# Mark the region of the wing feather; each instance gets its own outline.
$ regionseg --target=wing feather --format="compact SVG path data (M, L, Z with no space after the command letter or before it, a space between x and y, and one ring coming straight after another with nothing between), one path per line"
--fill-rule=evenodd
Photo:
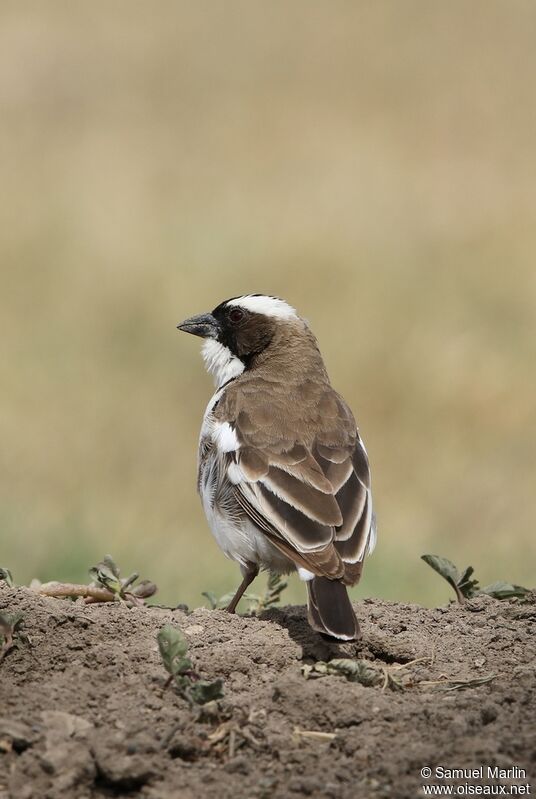
M332 492L331 484L323 478L329 489L329 493L325 490L320 490L310 483L276 467L270 467L267 476L259 482L274 495L298 510L308 518L325 525L333 526L343 524L343 519L339 506Z
M347 481L336 494L336 500L340 509L343 519L342 524L338 526L335 538L339 542L345 541L351 538L359 521L363 514L367 500L368 492L357 477L353 470Z
M296 419L292 424L281 424L281 434L276 435L273 420L264 404L258 413L249 396L247 412L242 406L233 419L225 418L236 433L239 448L225 455L236 500L242 509L277 548L296 563L317 575L343 579L346 584L353 584L360 578L361 566L372 532L372 507L368 458L350 411L342 399L331 389L326 389L317 406L319 415L313 434Z
M324 548L332 543L334 536L334 527L312 520L291 504L276 495L262 483L256 484L238 485L235 490L245 496L250 504L264 517L270 527L276 531L301 553L315 552Z
M368 540L370 534L372 517L372 504L369 491L367 493L364 508L355 525L349 537L344 540L337 540L335 546L343 561L346 563L352 564L362 560L365 554Z

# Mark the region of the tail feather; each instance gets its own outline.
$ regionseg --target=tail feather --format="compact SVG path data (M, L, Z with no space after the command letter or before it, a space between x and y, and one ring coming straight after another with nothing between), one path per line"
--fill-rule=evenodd
M311 627L317 631L336 639L348 641L355 640L360 637L360 628L349 598L346 587L341 581L316 576L312 579L307 581L308 595L308 616Z

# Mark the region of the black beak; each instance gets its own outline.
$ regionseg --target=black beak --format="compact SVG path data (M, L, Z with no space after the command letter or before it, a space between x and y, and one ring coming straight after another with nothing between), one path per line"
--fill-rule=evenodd
M179 324L177 328L182 331L205 338L212 338L217 339L220 332L220 326L216 318L211 313L207 313L191 317Z

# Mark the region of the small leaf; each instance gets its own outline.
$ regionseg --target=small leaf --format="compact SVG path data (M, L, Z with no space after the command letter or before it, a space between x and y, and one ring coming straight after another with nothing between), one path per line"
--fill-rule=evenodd
M280 602L282 592L287 588L288 582L283 579L282 575L274 572L270 572L268 580L267 589L264 596L262 605L265 609L278 605Z
M521 598L530 593L530 590L521 586L500 581L499 581L480 589L479 593L488 595L499 600L516 597Z
M122 587L123 592L139 578L139 573L135 572L132 574L127 578L121 581Z
M109 556L105 556L103 560L89 570L90 575L94 581L113 593L119 595L122 587L120 581L117 576L117 568L113 563L113 568L106 562Z
M463 603L465 599L473 596L478 585L476 580L469 580L473 572L473 567L467 567L460 577L457 567L449 559L439 556L426 554L421 556L422 560L439 574L451 585L455 592L458 602Z
M226 607L230 602L233 598L236 592L228 592L218 599L218 607ZM248 599L250 595L244 593L242 598Z
M111 571L102 563L99 563L94 571L98 580L107 584L118 585L119 581L115 577Z
M201 594L206 597L210 605L210 610L215 610L227 606L233 598L235 594L234 592L229 592L218 598L213 591L206 591ZM245 592L241 598L251 600L257 598Z
M461 584L469 581L470 578L474 572L474 568L472 566L468 566L461 575L458 580L459 584Z
M120 571L118 567L110 554L106 554L103 559L103 565L110 571L113 576L118 580L120 579Z
M160 630L157 635L157 641L161 657L165 668L170 675L174 676L187 668L191 667L189 660L185 666L185 656L188 649L188 644L180 630L166 623Z
M477 594L479 589L479 583L477 579L471 579L474 572L474 568L470 566L465 569L458 581L458 587L465 598L472 598Z
M449 559L438 556L429 554L421 555L421 559L451 584L457 584L459 577L458 569Z
M104 556L103 560L93 567L89 569L89 573L94 583L112 593L115 599L121 601L126 601L127 605L143 605L143 600L155 594L157 590L157 586L149 580L143 580L136 587L134 584L139 577L139 573L135 572L125 579L121 579L120 574L120 569L114 561L110 554Z
M341 659L333 659L327 663L328 673L339 674L346 677L350 681L359 683L367 687L377 685L383 681L383 677L381 673L369 663L363 660L355 660L345 658Z
M0 567L0 581L4 581L10 587L14 586L12 575L9 569Z
M405 690L405 685L401 677L387 669L385 671L385 676L387 681L386 686L395 691L401 691Z
M385 679L384 673L379 669L370 663L364 660L356 660L349 658L341 658L339 659L333 659L328 662L319 661L312 665L306 664L302 667L302 672L306 679L317 678L327 675L334 675L343 677L352 682L357 682L367 687L379 685L383 683Z
M209 602L211 610L212 609L213 610L217 609L218 605L218 599L216 595L213 591L204 591L201 596L205 596Z
M223 696L223 682L221 679L217 679L212 682L204 680L199 680L193 683L188 689L188 693L194 703L202 705L220 698Z
M246 594L244 594L244 598L248 599L250 604L249 609L253 614L258 614L264 610L277 606L280 602L281 594L286 588L288 584L279 573L271 572L269 574L266 590L262 596Z
M218 679L212 682L200 679L198 675L193 671L191 660L186 657L188 643L180 630L171 625L167 624L162 627L157 636L157 640L159 649L165 669L170 675L168 683L174 678L176 687L184 698L193 704L203 704L214 701L223 695L222 680Z
M500 581L480 589L478 580L471 578L475 570L469 565L460 576L458 571L452 562L445 558L433 555L422 555L421 557L424 561L449 582L454 589L459 602L463 602L467 598L472 598L479 595L488 595L496 599L505 599L514 597L522 598L529 594L530 590L521 586Z
M135 596L143 599L151 597L158 591L156 584L149 580L143 580L129 592Z

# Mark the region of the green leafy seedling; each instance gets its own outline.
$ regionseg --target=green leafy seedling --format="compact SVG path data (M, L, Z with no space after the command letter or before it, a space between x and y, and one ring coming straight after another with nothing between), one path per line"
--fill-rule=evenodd
M154 595L157 591L157 586L149 580L143 580L135 585L138 578L138 573L133 573L127 578L121 578L119 568L110 555L106 555L103 560L89 570L92 581L89 585L53 581L41 584L37 581L33 581L30 587L45 596L72 598L83 598L86 603L91 603L117 601L124 602L128 607L144 605L144 600Z
M157 640L160 654L165 668L172 679L184 673L192 668L191 662L186 656L188 649L188 644L181 631L171 625L167 624L162 627L158 633Z
M209 606L211 610L217 609L221 600L217 596L213 591L203 591L202 596L206 597L209 603Z
M268 609L279 605L281 600L281 595L288 585L287 581L283 579L282 575L270 571L265 592L262 596L257 598L255 603L249 609L256 614Z
M375 667L369 662L359 659L342 658L338 659L333 659L328 662L318 661L312 665L306 665L302 667L302 671L306 679L316 678L329 675L342 676L351 682L357 682L367 687L379 685L383 682L383 675L380 669Z
M455 591L457 601L461 604L475 595L475 592L478 588L478 581L471 579L474 570L472 567L468 567L460 574L456 566L449 560L443 557L429 554L421 555L421 559L447 581Z
M211 610L221 609L227 606L233 598L234 594L233 592L229 592L218 598L214 591L204 591L201 595L207 598ZM245 592L242 597L244 600L250 600L255 597Z
M179 693L193 705L202 705L208 702L221 698L223 694L223 683L221 678L211 682L201 679L193 669L191 660L187 657L188 643L181 631L172 625L166 624L160 630L157 635L157 642L164 667L169 675L166 687L174 681Z
M388 688L397 691L403 690L408 687L408 675L400 672L407 669L414 664L429 659L423 658L403 664L394 664L388 665L373 663L364 659L338 658L327 662L319 661L311 665L307 664L302 667L302 673L306 679L318 678L329 675L340 676L351 682L356 682L366 687L381 687L383 691Z
M9 569L0 567L0 582L3 581L10 587L14 587L14 583L12 575Z
M126 578L121 578L119 568L110 554L104 556L103 560L93 567L89 569L89 574L96 585L110 592L117 601L129 602L135 604L143 604L143 600L155 594L157 589L155 584L148 580L143 580L137 585L133 585L139 579L139 575L136 571Z
M327 665L329 674L339 674L345 676L349 681L356 682L366 686L372 686L381 682L381 676L376 668L366 661L361 659L353 660L348 658L332 659Z
M287 588L288 582L280 575L270 571L265 592L261 595L253 594L248 592L244 593L242 599L248 602L248 610L256 616L263 611L276 606L280 604L282 592ZM230 592L218 598L214 591L205 591L201 593L209 602L210 609L214 610L226 607L233 598L234 593Z
M421 559L447 581L455 591L457 600L461 605L467 600L480 595L488 595L498 599L517 597L523 597L530 592L528 588L500 581L483 588L479 588L479 580L473 579L474 569L471 565L461 572L451 561L446 558L436 555L426 554L421 556Z

